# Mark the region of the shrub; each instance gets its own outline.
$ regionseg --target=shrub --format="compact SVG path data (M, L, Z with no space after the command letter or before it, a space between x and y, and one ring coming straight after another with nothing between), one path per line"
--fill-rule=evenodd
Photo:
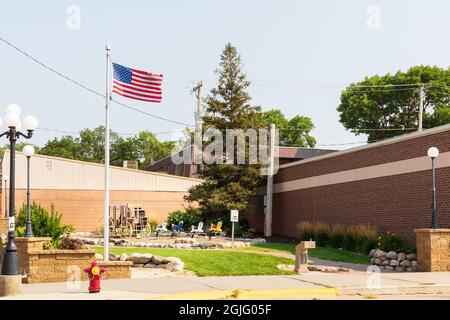
M402 238L395 234L390 232L386 233L378 236L377 240L379 240L377 244L378 248L384 251L403 251L406 249L405 242ZM412 249L410 249L406 251L410 251Z
M313 223L307 221L303 221L298 224L298 226L300 233L300 240L303 241L308 241L316 238L315 237L314 227Z
M167 221L167 227L170 228L173 224L177 224L182 221L184 222L184 230L190 230L190 229L192 225L197 226L200 221L202 221L202 217L201 217L199 209L191 207L189 207L184 210L177 210L170 213L169 214Z
M57 242L63 234L74 231L73 226L62 224L61 219L61 215L55 209L52 203L50 213L39 205L33 202L30 207L30 214L33 234L37 237L51 237L54 242ZM27 217L27 208L25 204L19 211L16 226L16 232L18 236L24 236L25 232Z
M74 250L78 250L83 248L84 244L81 240L72 238L70 238L66 236L67 237L62 238L58 246L59 249Z
M156 230L157 226L158 226L159 222L156 216L150 214L148 218L148 225L147 225L150 229L152 231Z

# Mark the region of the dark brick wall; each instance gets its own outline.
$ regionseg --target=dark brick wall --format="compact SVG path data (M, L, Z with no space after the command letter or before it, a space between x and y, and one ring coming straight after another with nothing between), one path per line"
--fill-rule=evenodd
M348 224L371 224L379 226L381 230L397 233L407 239L409 243L414 244L415 240L413 229L423 227L429 227L431 220L431 170L417 172L310 188L274 194L273 213L273 235L298 236L297 224L303 220L332 222ZM276 177L277 182L293 180L298 178L363 167L426 155L427 149L431 146L437 146L441 152L450 151L450 131L401 142L393 145L384 146L317 161L280 170ZM437 195L437 209L439 226L443 228L450 228L450 167L436 169ZM252 213L247 215L251 226L260 231L263 231L263 197L255 197L255 208Z
M400 142L354 152L340 156L332 157L318 161L314 161L296 166L280 169L278 173L274 178L274 183L276 183L304 178L319 175L348 170L391 162L403 160L416 157L425 156L429 147L434 146L438 148L442 154L442 152L450 151L450 130L447 131Z

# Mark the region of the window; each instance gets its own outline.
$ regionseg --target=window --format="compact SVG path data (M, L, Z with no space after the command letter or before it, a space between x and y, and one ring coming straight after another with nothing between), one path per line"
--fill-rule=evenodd
M52 160L46 160L45 162L45 166L46 170L50 170L48 171L52 170Z

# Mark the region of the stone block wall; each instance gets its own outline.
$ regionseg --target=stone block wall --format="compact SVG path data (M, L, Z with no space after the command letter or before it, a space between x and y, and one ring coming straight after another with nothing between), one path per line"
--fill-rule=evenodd
M106 272L102 274L102 279L106 280L113 279L126 279L131 278L131 268L133 264L133 262L129 261L98 261L100 266L106 269Z
M20 265L20 274L28 275L23 279L23 283L35 283L58 282L72 281L79 280L84 281L88 280L87 274L83 271L95 258L95 251L86 249L76 250L63 250L57 249L43 250L44 243L51 240L51 238L16 238L16 245L18 250ZM112 263L107 262L100 264L107 270L102 277L104 279L122 279L131 277L131 264L126 262L120 262Z
M418 267L419 271L427 272L440 271L450 271L450 229L424 229L415 229L416 237L417 257Z

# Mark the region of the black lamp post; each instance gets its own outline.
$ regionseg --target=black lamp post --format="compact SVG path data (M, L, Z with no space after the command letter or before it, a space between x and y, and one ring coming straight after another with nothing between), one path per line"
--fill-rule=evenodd
M3 180L5 188L4 187L5 191L4 189L5 195L4 193L5 200L4 204L5 212L4 217L6 218L8 217L7 204L8 206L7 199L7 185L8 177L7 175L3 175Z
M432 162L432 215L431 228L435 229L438 228L436 204L436 193L435 172L435 160L438 156L439 155L439 151L436 147L432 147L428 149L427 155L431 158Z
M33 146L29 145L26 145L22 150L27 159L27 219L25 237L33 237L32 227L31 222L30 201L30 159L34 154L34 150Z
M8 240L3 258L2 269L2 275L19 275L19 258L17 252L17 248L14 241L15 235L15 221L14 217L15 213L15 147L17 139L21 137L28 139L32 137L34 129L37 127L37 120L31 116L26 117L23 122L24 127L27 132L27 135L17 130L21 128L20 116L20 107L15 104L8 106L4 121L6 127L8 127L8 131L0 134L0 137L5 136L10 140L10 171L9 180L10 184L9 203L9 217Z

